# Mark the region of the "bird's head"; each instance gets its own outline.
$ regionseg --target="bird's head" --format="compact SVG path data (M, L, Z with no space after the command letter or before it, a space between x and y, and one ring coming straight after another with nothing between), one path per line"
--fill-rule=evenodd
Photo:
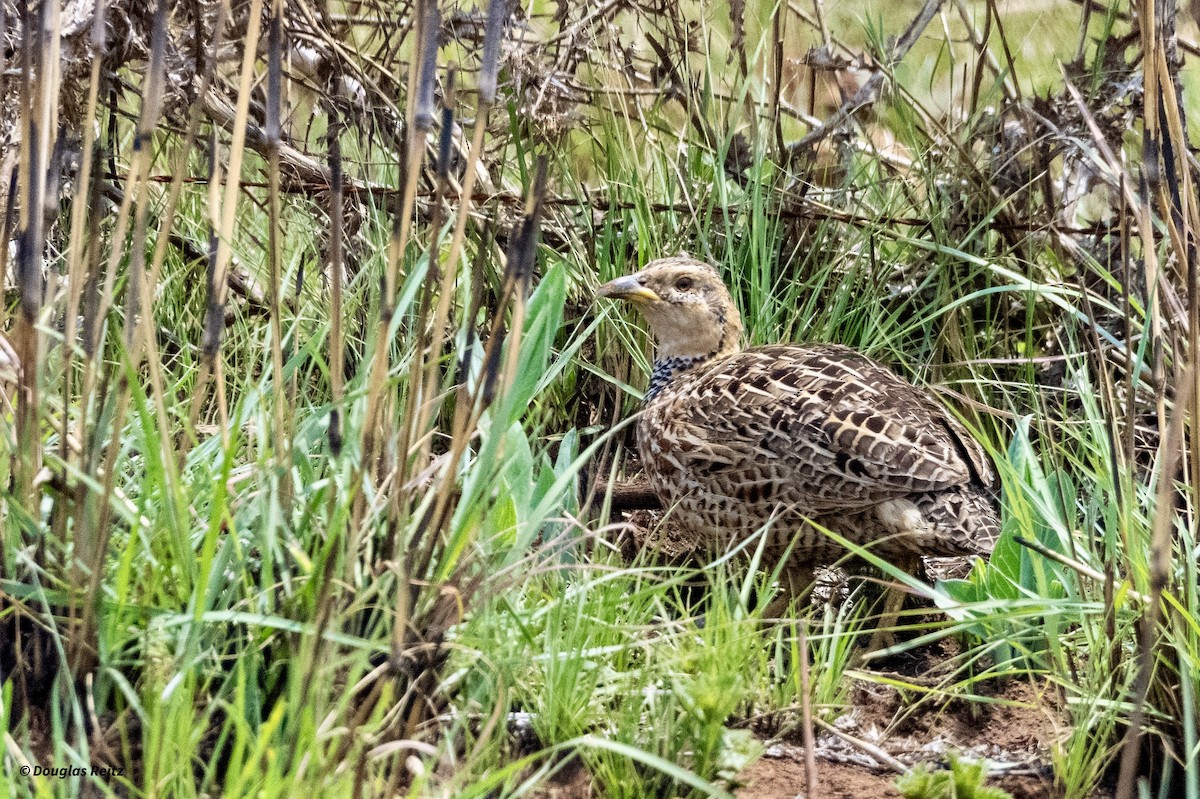
M653 261L636 273L615 279L601 286L595 296L629 300L646 319L656 343L655 360L682 358L705 360L737 352L741 345L742 324L737 310L727 289L714 267L683 254Z

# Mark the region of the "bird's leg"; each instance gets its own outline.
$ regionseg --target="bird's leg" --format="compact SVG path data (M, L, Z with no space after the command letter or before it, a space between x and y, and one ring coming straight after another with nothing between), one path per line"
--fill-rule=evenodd
M868 644L868 652L876 652L894 646L897 642L895 631L908 592L901 587L890 585L884 590L884 606L878 622ZM907 574L917 574L922 562L920 556L913 555L900 559L896 565Z
M783 618L788 609L789 603L794 599L799 600L814 583L815 574L811 565L797 565L790 563L783 565L780 575L780 585L775 597L763 608L762 619Z

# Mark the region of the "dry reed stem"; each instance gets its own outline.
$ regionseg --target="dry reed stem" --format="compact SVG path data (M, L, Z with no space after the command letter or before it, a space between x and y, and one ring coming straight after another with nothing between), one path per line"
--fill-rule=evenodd
M453 266L443 271L438 268L445 200L449 182L449 154L452 137L456 71L452 66L446 75L436 174L435 193L428 227L431 233L427 253L428 260L418 317L416 354L411 363L401 439L397 454L402 460L398 481L401 489L392 492L392 514L397 518L410 508L410 468L421 468L430 458L431 441L435 431L430 429L429 421L435 407L442 399L437 395L440 354L453 288ZM384 548L384 559L391 560L394 541L387 541ZM436 296L436 304L430 324L430 308ZM433 104L431 96L418 104Z
M58 96L61 73L58 5L53 3L38 5L39 13L23 5L23 20L26 33L22 48L20 163L18 195L26 199L21 205L20 234L17 259L17 281L20 294L20 310L13 327L13 339L19 364L16 421L17 450L13 472L13 491L25 507L36 507L35 478L42 464L40 425L43 336L38 328L45 298L43 271L47 183L58 126ZM37 30L36 38L28 33Z
M394 317L400 264L404 259L411 233L417 186L425 152L425 140L432 123L431 109L418 109L418 97L427 98L431 106L436 71L437 39L440 17L434 0L417 0L416 44L418 55L409 69L406 155L403 174L405 178L400 212L395 220L388 247L383 287L371 366L362 441L362 466L374 472L378 482L386 471L380 459L379 439L384 407L393 399L384 395L390 366L390 332ZM407 467L407 425L402 425L397 451ZM357 503L354 527L359 528L364 505ZM389 487L381 483L377 490L387 493ZM418 391L420 387L409 385L408 391Z
M191 103L182 142L171 170L171 177L155 236L155 248L152 256L148 279L143 282L142 308L153 308L151 290L158 287L176 219L176 213L188 170L187 165L197 141L204 108L202 100L208 93L216 75L216 58L210 58L205 61L198 91ZM135 346L131 359L134 368L143 363L149 372L150 396L156 410L156 422L162 442L176 442L180 437L169 428L169 417L166 407L166 391L152 322L154 314L145 314L141 321L141 344ZM217 6L210 51L217 52L223 43L226 17L226 5ZM178 485L178 477L185 451L180 447L173 458L164 458L162 462L169 486Z
M800 687L802 731L802 740L805 751L805 761L807 798L816 799L818 782L816 766L815 737L813 729L814 717L812 711L810 665L810 656L807 633L807 619L801 619L797 627L797 645L800 657Z
M344 411L344 333L342 328L344 273L343 250L344 213L343 204L343 176L340 140L341 130L340 117L336 111L331 111L327 138L331 176L329 217L330 221L329 272L331 311L329 348L330 352L331 407L328 434L331 452L336 459L340 455L343 444L342 424ZM331 492L330 502L336 501L336 492Z
M97 212L90 203L76 202L72 204L67 253L67 277L68 293L64 318L64 382L62 395L64 408L68 407L72 395L78 316L84 283L87 248L85 232L90 210L94 216ZM106 0L98 0L94 14L91 33L92 61L83 125L82 159L77 181L82 190L80 194L87 192L93 181L93 162L96 155L98 136L95 135L99 92L102 85L101 72L105 39ZM65 464L74 462L66 447L67 436L63 436L60 456Z
M431 412L437 361L449 316L451 298L457 275L457 265L464 246L466 223L470 215L472 195L483 149L483 142L491 106L495 99L500 45L508 9L508 0L494 0L489 4L478 90L479 99L476 110L476 118L471 145L467 155L466 172L461 190L459 207L448 251L442 265L442 276L432 329L433 337L427 353L428 369L425 380L429 402L423 405L415 429L419 435L427 426ZM443 472L443 486L451 481L465 448L468 434L477 419L474 413L475 402L468 402L456 410L452 434L452 453ZM448 511L450 491L441 491L432 514L434 531L438 530ZM481 257L487 246L485 241L479 252ZM474 313L469 313L465 319L475 319ZM416 463L422 463L419 453ZM463 393L459 401L467 398ZM476 280L476 292L480 288Z
M227 279L236 225L242 166L245 154L250 105L261 28L263 0L251 0L248 15L248 27L242 42L243 53L238 88L238 97L233 125L224 190L219 206L214 205L210 209L216 232L216 252L211 266L210 295L201 352L201 363L189 415L189 434L194 440L195 428L203 403L207 399L208 383L212 375L217 377L219 420L223 446L228 447L229 441L228 421L224 398L220 393L220 351L224 321L224 307Z
M272 0L269 12L268 29L268 64L267 75L265 135L268 157L268 217L269 325L273 394L271 402L273 428L272 447L276 465L280 505L287 508L290 504L291 486L290 474L290 450L291 432L286 422L285 410L290 407L288 394L284 386L283 337L281 316L283 287L282 264L282 221L280 163L282 96L283 0Z
M110 423L110 438L101 472L102 492L87 497L96 504L93 511L83 513L77 518L75 567L80 570L76 577L86 588L79 634L71 642L71 669L78 678L94 669L98 656L96 623L105 556L111 532L110 517L119 455L130 401L129 375L136 367L137 334L139 326L139 307L148 288L145 273L145 253L150 200L147 183L142 179L136 189L141 196L134 213L134 223L127 270L127 290L123 339L128 360L119 367L115 406ZM140 175L148 174L153 152L152 139L162 107L166 76L167 2L160 0L154 16L150 62L147 69L143 92L143 105L135 133L133 149L136 157L140 154L144 161Z
M1157 254L1149 207L1154 202L1167 230L1167 239L1177 263L1185 265L1188 294L1188 348L1173 338L1174 403L1167 417L1165 382L1160 380L1156 397L1160 431L1164 429L1157 455L1157 487L1149 563L1149 599L1140 621L1137 658L1138 663L1128 727L1122 741L1115 799L1132 799L1137 784L1146 706L1153 683L1152 675L1165 629L1162 624L1162 598L1170 587L1174 546L1176 474L1182 468L1194 498L1197 491L1200 437L1188 434L1189 422L1194 425L1200 388L1196 359L1200 306L1197 289L1195 244L1198 233L1189 164L1179 151L1185 146L1184 124L1176 101L1178 77L1166 54L1175 51L1174 17L1158 17L1159 4L1152 0L1143 0L1139 8L1143 58L1143 174L1150 201L1142 204L1140 231L1147 271L1147 287L1157 287ZM1153 329L1156 378L1162 375L1163 338L1167 333L1157 312ZM1157 299L1157 291L1152 288L1152 299Z

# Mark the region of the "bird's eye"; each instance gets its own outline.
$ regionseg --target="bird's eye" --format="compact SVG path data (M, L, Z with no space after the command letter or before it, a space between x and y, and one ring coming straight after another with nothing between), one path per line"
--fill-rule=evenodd
M680 277L675 284L675 288L679 290L684 291L691 289L693 285L693 280L689 277Z

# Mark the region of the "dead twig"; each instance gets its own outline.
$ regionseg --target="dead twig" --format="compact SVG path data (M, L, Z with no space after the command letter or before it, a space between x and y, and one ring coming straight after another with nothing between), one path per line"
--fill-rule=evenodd
M874 104L878 98L887 73L909 52L940 8L944 0L927 0L922 8L903 33L891 43L885 64L874 71L869 79L826 120L788 148L791 154L800 153L822 140L832 132L847 123L852 116L862 109Z
M899 774L907 774L910 770L905 764L892 756L880 747L848 734L816 716L813 720L814 725L860 750L871 757L882 766L886 767Z

